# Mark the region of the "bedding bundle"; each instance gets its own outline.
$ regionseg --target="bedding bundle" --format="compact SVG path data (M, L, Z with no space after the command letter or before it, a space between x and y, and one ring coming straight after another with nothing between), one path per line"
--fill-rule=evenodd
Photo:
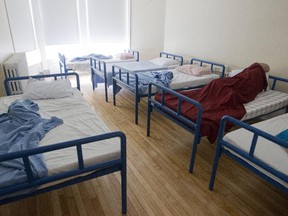
M220 121L224 115L229 115L240 120L245 115L246 111L243 104L247 103L255 99L258 94L267 88L267 81L264 69L260 64L254 63L240 73L233 77L231 77L216 79L212 81L204 87L198 90L182 91L180 93L201 103L203 107L203 111L201 129L201 136L207 136L209 141L213 144L216 140ZM195 122L197 115L197 108L191 104L183 100L181 114ZM178 98L168 94L165 97L165 105L176 111L178 106ZM158 101L161 101L161 94L157 94L154 98ZM232 125L227 125L227 131Z
M23 100L17 100L11 103L7 113L0 114L0 135L1 139L0 148L0 155L2 155L13 152L32 149L38 147L39 143L44 136L52 129L63 123L63 121L55 116L48 119L41 118L40 114L38 114L39 106L28 98ZM27 176L22 158L18 158L13 160L0 162L0 188L7 187L7 186L27 181ZM39 178L47 175L47 169L44 161L42 155L37 154L29 157L29 159L34 177Z

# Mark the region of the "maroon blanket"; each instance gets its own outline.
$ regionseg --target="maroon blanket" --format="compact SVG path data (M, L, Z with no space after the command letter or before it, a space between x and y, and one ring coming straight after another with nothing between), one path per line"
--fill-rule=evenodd
M240 120L245 115L246 111L243 104L251 101L268 86L265 72L259 63L254 63L236 76L217 79L212 81L204 87L198 90L182 91L180 93L201 103L203 107L203 111L201 129L201 136L207 136L211 143L215 143L218 133L218 131L221 118L225 115L229 115ZM197 114L197 109L191 104L187 102L182 102L182 115L190 119L195 122ZM176 111L179 99L174 96L167 94L165 97L165 105ZM154 98L158 101L161 101L161 95L157 94ZM226 130L230 129L232 125L227 125Z

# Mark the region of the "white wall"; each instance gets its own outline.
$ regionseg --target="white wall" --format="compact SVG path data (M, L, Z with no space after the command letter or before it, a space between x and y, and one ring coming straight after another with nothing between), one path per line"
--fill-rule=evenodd
M5 7L4 0L0 0L0 46L0 96L4 96L5 95L4 86L3 81L4 83L4 75L3 66L2 64L14 51L11 35L10 34L10 30L8 21Z
M271 0L217 0L166 0L165 44L164 45L165 50L191 57L193 56L221 62L232 66L232 68L242 68L248 66L254 62L265 62L269 64L273 74L288 78L288 0L282 0L275 1Z
M165 18L165 0L131 0L131 48L140 51L140 59L143 60L158 57L160 52L163 51L164 43Z

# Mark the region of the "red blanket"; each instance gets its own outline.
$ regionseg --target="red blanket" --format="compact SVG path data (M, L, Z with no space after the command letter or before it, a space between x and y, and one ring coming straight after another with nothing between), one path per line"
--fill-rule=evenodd
M201 103L203 107L203 111L201 129L201 136L207 136L209 141L214 144L218 135L218 131L221 118L225 115L229 115L240 120L245 115L246 111L243 104L247 103L255 99L258 94L267 88L267 81L265 72L259 63L254 63L236 76L217 79L212 81L204 87L198 90L182 91L180 93ZM186 102L182 102L182 115L196 122L197 110L193 105ZM176 111L177 109L178 101L176 97L168 94L165 97L165 105ZM161 95L157 94L154 98L158 101L161 101ZM230 129L232 125L227 125L226 130Z

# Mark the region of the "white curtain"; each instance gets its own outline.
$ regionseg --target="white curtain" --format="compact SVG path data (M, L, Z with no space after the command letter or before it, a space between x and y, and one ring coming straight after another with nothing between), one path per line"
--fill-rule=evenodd
M14 51L17 52L24 52L36 49L36 44L35 40L32 20L30 7L29 0L6 0L5 3L6 8L10 27L11 34L13 41Z
M81 43L81 39L89 43L122 43L127 42L129 25L128 21L129 13L128 4L129 6L129 0L39 0L41 18L45 37L45 45L74 44ZM83 10L83 5L86 5L86 10Z
M122 43L126 41L127 35L127 17L128 13L127 8L128 0L87 0L88 23L88 27L89 35L90 42L98 43L105 42L114 43L112 42Z
M78 17L77 0L39 0L40 11L43 28L44 33L45 37L45 45L69 44L73 44L81 42L80 41L79 28Z

